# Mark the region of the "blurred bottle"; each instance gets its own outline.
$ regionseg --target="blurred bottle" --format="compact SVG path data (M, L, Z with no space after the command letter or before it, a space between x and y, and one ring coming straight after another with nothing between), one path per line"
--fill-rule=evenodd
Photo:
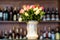
M60 29L56 28L56 32L55 37L56 35L56 40L59 40L60 39L59 36L60 38L59 34L60 36L59 30Z
M23 39L22 32L23 32L21 27L20 31L20 35L19 39Z
M58 8L56 8L55 11L55 17L56 21L59 21L59 15Z
M44 39L46 39L46 27L44 27L43 38Z
M40 31L40 38L38 39L43 40L44 38L43 37L43 33L44 32Z
M46 15L46 20L49 21L50 21L50 10L51 9L47 8Z
M0 21L4 20L3 19L3 12L1 7L0 9Z
M8 31L6 29L4 33L4 38L7 39L8 37Z
M17 21L17 9L18 8L14 7L13 14L13 21Z
M53 28L51 31L51 40L55 40L55 33Z
M51 20L55 20L55 10L56 9L52 8L51 13Z
M16 33L15 31L16 36L15 34L16 39L19 39L19 30L20 29L16 28Z
M12 38L15 39L15 32L16 28L14 27L13 26L12 33Z
M24 29L24 34L23 39L27 39L26 35L27 35L26 29L25 31Z
M13 7L10 7L9 14L9 20L12 21L13 19Z
M12 39L12 30L10 28L9 33L9 39Z
M51 39L51 27L48 27L48 39Z
M8 7L6 7L5 9L4 7L3 14L3 19L4 21L8 21L9 20L9 16Z

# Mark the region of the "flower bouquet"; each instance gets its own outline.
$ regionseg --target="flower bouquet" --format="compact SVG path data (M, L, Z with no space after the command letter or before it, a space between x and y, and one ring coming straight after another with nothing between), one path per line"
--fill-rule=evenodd
M41 21L41 20L45 13L43 10L44 10L44 7L43 6L35 5L23 5L23 8L21 9L19 13L20 13L22 20L23 21L29 21L33 20L37 21Z

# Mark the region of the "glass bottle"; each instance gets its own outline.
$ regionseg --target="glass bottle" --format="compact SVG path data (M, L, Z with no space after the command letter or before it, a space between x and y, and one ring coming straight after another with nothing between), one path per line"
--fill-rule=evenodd
M8 21L9 20L9 16L8 7L6 7L5 9L4 7L3 15L3 19L4 21Z
M16 39L19 39L19 30L20 29L16 28Z
M46 20L49 21L50 21L50 10L51 9L47 8Z
M56 35L55 33L56 37L56 40L59 40L60 38L59 39L60 35L59 37L60 32L59 34L59 30L60 29L56 28Z
M10 17L9 18L10 21L14 20L13 19L13 7L10 7L9 14Z
M24 35L23 39L27 39L26 35L26 31L24 31Z
M51 31L51 39L54 40L55 40L55 33L53 29Z
M20 37L18 38L22 39L22 27L20 30Z
M12 39L12 30L10 28L9 33L9 39Z
M13 14L13 21L17 21L17 9L18 8L14 7Z
M3 12L1 7L0 9L0 21L4 20L3 19Z
M48 38L51 39L51 29L52 28L48 27Z

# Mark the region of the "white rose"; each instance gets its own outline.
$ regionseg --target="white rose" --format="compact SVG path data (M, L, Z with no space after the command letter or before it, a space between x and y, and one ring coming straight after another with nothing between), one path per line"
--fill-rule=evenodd
M34 11L38 10L38 7L37 7L32 10Z
M25 16L29 16L27 12L25 12Z
M20 22L22 22L22 18L21 17L17 20Z
M38 15L40 12L38 9L35 13L35 15Z
M43 7L40 7L39 10L43 10Z

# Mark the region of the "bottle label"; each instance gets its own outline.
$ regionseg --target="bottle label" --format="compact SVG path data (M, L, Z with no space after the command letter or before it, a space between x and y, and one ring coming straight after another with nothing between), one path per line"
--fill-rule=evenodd
M56 39L59 39L59 33L56 33Z
M51 37L51 33L49 31L48 36L49 37Z
M14 15L13 18L14 21L16 21L16 15Z
M2 12L0 12L0 17L2 17Z
M8 14L6 13L3 14L3 19L6 20L8 20Z
M54 39L55 39L55 35L53 34L51 34L51 38Z
M44 32L43 37L46 37L46 33L45 34Z

